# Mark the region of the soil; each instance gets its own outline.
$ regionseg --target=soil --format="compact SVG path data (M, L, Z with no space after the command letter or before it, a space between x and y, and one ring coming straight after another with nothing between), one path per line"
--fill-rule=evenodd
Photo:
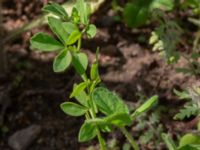
M63 102L67 100L72 89L73 83L81 81L80 79L70 67L65 73L57 74L52 71L52 61L55 53L48 54L30 50L29 45L29 40L32 35L39 31L50 32L47 25L24 33L14 40L6 43L1 47L5 50L7 59L6 72L0 74L0 110L5 110L1 115L2 126L5 130L0 135L0 150L8 150L12 149L8 145L8 140L11 135L17 131L34 124L38 124L42 127L42 131L37 139L27 150L83 150L92 145L96 145L97 141L85 143L78 143L77 138L78 132L84 118L76 118L67 116L60 110L59 105ZM160 123L162 124L165 132L170 132L176 139L177 133L185 133L185 130L190 120L184 121L174 121L173 116L183 104L177 98L173 93L173 88L182 89L190 86L198 81L198 78L184 75L175 71L175 68L187 64L182 59L175 65L167 65L163 58L157 53L153 53L147 43L152 27L143 27L138 30L134 30L126 27L123 23L117 22L111 17L113 13L109 1L102 6L100 10L91 17L91 21L97 25L98 31L96 37L92 40L84 40L83 45L83 50L88 54L91 63L95 57L95 53L96 47L100 47L100 74L105 85L110 89L116 92L131 106L136 107L140 100L140 95L144 95L148 97L157 94L159 95L159 106L164 106L168 109L161 113L161 119ZM19 0L2 1L3 27L3 31L5 35L29 22L41 15L41 7L48 2L44 0L31 1ZM117 131L112 134L106 135L107 141L111 139L117 138L119 147L126 143L125 138ZM163 143L158 146L147 144L140 147L144 150L160 149L162 150L166 149ZM130 128L136 140L139 139L140 133L134 133L134 124ZM193 126L189 126L188 130L193 128ZM61 4L63 1L57 0ZM141 37L146 40L141 41ZM186 45L187 48L192 45ZM144 134L144 130L140 134Z

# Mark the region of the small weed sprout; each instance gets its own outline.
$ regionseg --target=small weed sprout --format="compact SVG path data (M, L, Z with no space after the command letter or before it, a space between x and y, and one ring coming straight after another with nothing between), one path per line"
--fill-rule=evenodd
M85 142L91 140L96 137L98 138L100 144L101 150L107 149L105 140L102 136L101 132L111 132L115 127L119 128L129 141L134 150L138 150L139 148L132 136L125 127L131 124L134 119L153 106L157 102L158 96L153 96L147 101L133 112L130 112L127 106L118 95L108 90L107 88L99 86L101 79L98 70L98 65L99 49L96 53L96 60L92 63L90 69L88 66L88 56L81 50L82 44L82 38L84 34L89 38L93 38L96 33L96 29L95 25L89 23L90 6L83 0L77 0L77 1L73 8L70 16L63 7L55 3L51 3L43 7L43 11L52 13L56 17L50 16L48 18L48 24L53 33L57 36L57 40L51 36L45 33L38 33L33 36L30 41L32 48L45 52L57 51L58 53L53 62L53 69L55 73L64 72L68 67L72 66L82 79L82 82L74 85L70 98L75 98L77 102L71 101L62 103L60 106L65 114L76 117L81 116L85 116L85 120L80 129L78 137L79 142ZM90 71L88 76L87 72L88 68Z

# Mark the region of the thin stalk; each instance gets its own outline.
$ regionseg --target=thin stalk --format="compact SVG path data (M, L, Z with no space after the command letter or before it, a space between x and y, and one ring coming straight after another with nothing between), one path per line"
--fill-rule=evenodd
M89 113L92 119L95 119L96 117L95 109L93 103L91 95L93 91L90 91L90 88L88 84L87 89L89 97L89 101L91 101L92 107L89 111ZM100 149L102 150L106 150L107 149L106 146L105 141L102 136L100 131L98 125L96 125L97 129L97 135L100 146ZM81 76L84 81L87 80L88 80L86 73L85 72L84 76Z
M131 134L127 131L125 127L120 127L121 132L123 133L131 145L134 150L139 150L139 148L136 142L133 138Z

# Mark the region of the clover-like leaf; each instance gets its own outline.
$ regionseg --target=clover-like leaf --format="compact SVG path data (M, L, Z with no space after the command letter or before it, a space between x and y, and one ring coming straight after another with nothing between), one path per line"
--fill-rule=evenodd
M193 144L199 144L200 146L200 136L195 135L191 133L187 133L189 134L186 134L182 137L181 138L179 143L179 147L182 147L186 145Z
M74 30L70 35L68 38L67 42L65 43L68 45L74 44L77 40L81 38L81 32L78 30Z
M78 74L79 73L81 75L83 75L85 72L87 68L88 64L88 59L86 54L82 53L77 53L79 54L73 53L73 59L72 63L75 68Z
M89 38L93 38L96 34L97 30L96 32L96 26L92 24L91 23L88 27L88 30L87 28L86 32L89 37Z
M52 37L47 34L43 33L39 33L35 34L31 39L30 42L31 43L31 47L39 50L45 52L53 51L63 49L64 47L63 45Z
M109 115L113 114L117 112L119 113L122 112L120 113L125 113L129 114L129 111L127 106L115 93L111 92L107 89L102 87L99 87L95 89L94 90L92 94L92 97L99 110L103 113L108 116Z
M70 51L66 49L65 49L59 53L55 58L53 64L53 68L54 72L62 72L67 69L70 65L72 60L72 57Z
M85 122L81 127L81 129L80 129L78 138L79 142L85 142L90 140L94 138L97 134L97 129L95 124L93 123Z
M131 120L131 116L130 118L129 114L125 113L117 113L119 112L115 113L111 115L109 115L109 116L105 118L105 121L116 126L121 127L126 125L130 125L132 121Z
M81 91L77 94L74 96L77 101L84 106L88 106L88 97L85 91L83 91L85 90Z
M53 14L62 18L63 16L66 20L68 17L68 15L64 8L60 5L56 3L50 3L52 4L48 4L44 6L42 10L46 12L53 13Z
M65 30L62 25L62 21L56 18L52 17L48 17L48 23L51 29L63 43L64 44L67 42L69 34L68 36L68 34Z
M65 22L63 23L62 24L62 25L66 32L70 34L74 31L78 31L79 30L76 24L75 24L71 22Z
M70 96L70 98L75 97L73 96L78 96L80 93L84 91L84 90L87 86L87 82L83 82L79 84L74 86L73 90Z
M82 106L75 103L69 102L65 102L60 105L60 106L63 112L71 116L81 116L85 114L88 110L87 108Z

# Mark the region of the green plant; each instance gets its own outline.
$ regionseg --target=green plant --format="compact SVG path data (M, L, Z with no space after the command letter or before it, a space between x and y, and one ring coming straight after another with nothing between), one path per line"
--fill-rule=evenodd
M164 133L163 132L162 137L169 150L200 150L200 136L194 134L188 133L184 135L180 138L178 144L179 142L178 147L175 143L171 138L170 136Z
M160 25L160 26L155 29L151 34L151 36L149 40L149 44L153 45L153 51L159 51L161 55L163 55L169 64L177 62L180 56L179 52L177 52L176 47L180 40L181 33L182 31L178 24L175 21L171 21L164 19L163 15L160 15L161 18L159 19ZM162 14L161 12L160 14Z
M181 91L174 90L174 92L180 99L189 100L184 106L185 107L181 109L180 112L175 115L174 118L175 119L183 120L184 118L188 118L192 116L198 116L200 113L200 109L199 111L200 105L199 99L200 97L200 88L196 87L193 87L193 88L180 92Z
M33 49L39 49L40 51L47 52L58 51L58 55L54 58L53 67L54 72L62 72L71 66L73 66L82 79L82 82L74 85L70 98L75 98L77 102L63 102L60 106L64 113L76 117L81 116L85 116L85 120L79 131L78 138L80 142L85 142L91 140L97 136L102 150L106 150L106 144L100 132L111 132L115 127L119 128L131 144L134 149L138 150L139 148L132 136L125 127L131 124L134 119L153 106L157 102L158 96L153 96L147 101L133 112L130 112L127 106L120 97L113 92L109 91L107 88L100 86L101 80L98 71L98 61L99 51L97 48L96 56L96 60L91 64L89 74L87 74L88 66L88 58L86 54L82 52L81 48L82 38L85 34L87 38L93 38L96 33L96 29L95 25L89 23L89 14L90 6L82 0L78 0L72 10L72 14L70 15L59 5L55 3L51 3L43 7L44 12L51 12L58 17L48 17L48 23L51 29L58 39L57 40L51 36L45 33L38 33L32 37L30 42Z
M150 20L152 20L152 15L154 14L154 10L157 9L159 9L163 11L168 11L173 9L174 5L174 0L148 0L150 1L142 0L130 0L125 4L124 8L120 6L116 0L113 0L113 6L114 10L123 12L122 13L123 19L124 21L129 27L136 28L146 24Z

